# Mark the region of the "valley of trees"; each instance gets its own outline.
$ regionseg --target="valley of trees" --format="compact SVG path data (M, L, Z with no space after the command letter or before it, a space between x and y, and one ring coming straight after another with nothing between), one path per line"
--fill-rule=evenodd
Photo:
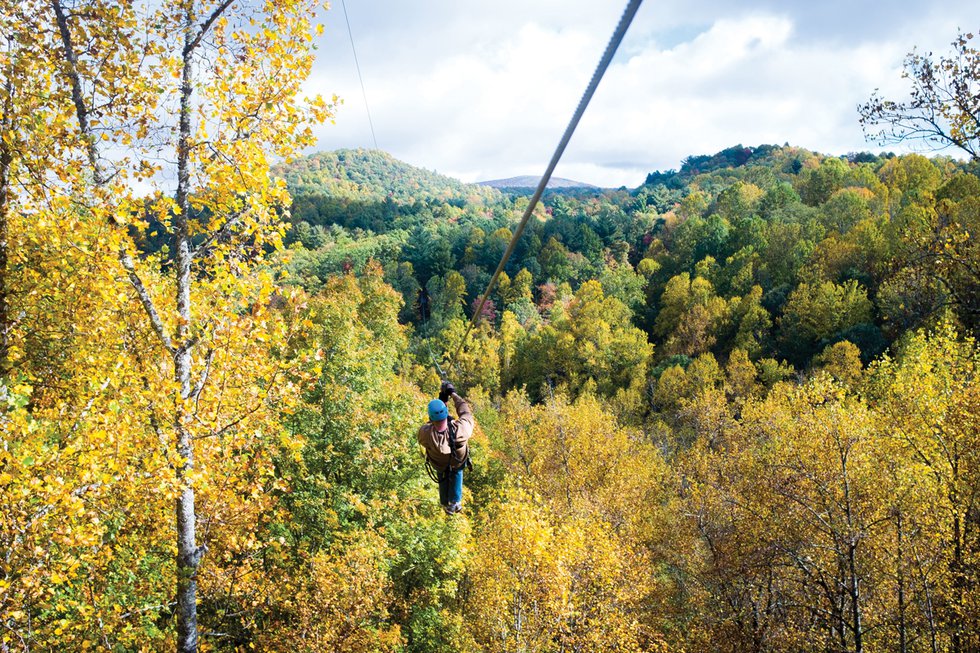
M0 651L386 651L921 652L964 653L980 650L980 318L980 181L976 159L865 153L835 158L788 145L736 146L650 175L638 189L551 191L545 196L459 357L451 358L529 200L408 166L379 151L355 150L298 155L313 144L312 126L331 117L333 100L298 97L312 64L313 2L253 4L189 0L142 14L131 4L0 1L0 22L10 37L0 55L0 427ZM438 384L433 355L474 405L477 425L461 517L443 515L414 436ZM907 108L874 96L861 115L871 125ZM959 119L947 134L975 146L978 126ZM980 61L964 35L953 59Z

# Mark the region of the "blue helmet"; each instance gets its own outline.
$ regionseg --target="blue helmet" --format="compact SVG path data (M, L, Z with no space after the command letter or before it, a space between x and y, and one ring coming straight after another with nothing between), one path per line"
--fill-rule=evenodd
M448 418L448 409L445 403L439 399L434 399L428 403L428 413L430 421L437 422Z

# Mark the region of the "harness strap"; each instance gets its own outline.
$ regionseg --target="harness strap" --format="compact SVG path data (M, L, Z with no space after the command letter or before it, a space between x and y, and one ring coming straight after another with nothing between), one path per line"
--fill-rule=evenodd
M447 422L447 427L449 432L450 452L450 460L446 467L441 469L433 461L426 452L425 459L427 472L431 480L435 483L439 483L439 473L452 470L454 462L459 462L458 468L464 468L472 472L473 466L469 454L469 449L467 448L465 459L459 461L456 455L458 448L456 441L456 435L458 430L453 424L451 418Z
M447 468L447 470L452 468L453 462L457 460L456 453L458 450L458 446L456 441L456 437L458 429L454 427L451 418L447 422L447 427L449 432L450 452L450 462ZM464 466L469 454L467 449L466 457L460 462L460 467Z

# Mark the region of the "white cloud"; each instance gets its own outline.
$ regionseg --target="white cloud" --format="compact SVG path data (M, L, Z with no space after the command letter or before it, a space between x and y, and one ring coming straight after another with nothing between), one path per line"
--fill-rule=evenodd
M942 52L959 27L980 21L980 9L958 7L948 0L926 7L891 8L888 16L875 21L880 8L861 0L815 4L759 0L734 9L728 3L673 0L643 7L555 174L601 185L638 185L650 170L677 167L684 156L714 152L734 144L791 143L832 154L871 148L860 131L856 108L877 86L890 96L904 93L900 70L903 54L916 44ZM380 148L405 161L471 181L542 172L593 71L621 9L604 3L500 0L494 3L401 3L378 0L378 15L360 16L353 2L347 3ZM337 112L337 124L321 129L321 149L373 145L340 6L328 15L328 32L311 90L342 95L346 102Z

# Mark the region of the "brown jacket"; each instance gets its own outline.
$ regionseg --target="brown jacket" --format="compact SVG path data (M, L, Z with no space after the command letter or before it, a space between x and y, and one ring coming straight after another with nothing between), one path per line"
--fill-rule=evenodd
M452 456L448 427L445 433L434 432L432 423L427 423L420 428L417 435L418 442L424 447L427 456L438 469L445 469L452 461L452 469L459 469L466 459L468 452L468 441L472 435L474 427L474 420L472 412L469 406L463 398L454 393L452 396L458 419L450 419L456 430L456 442L457 446L456 455Z

